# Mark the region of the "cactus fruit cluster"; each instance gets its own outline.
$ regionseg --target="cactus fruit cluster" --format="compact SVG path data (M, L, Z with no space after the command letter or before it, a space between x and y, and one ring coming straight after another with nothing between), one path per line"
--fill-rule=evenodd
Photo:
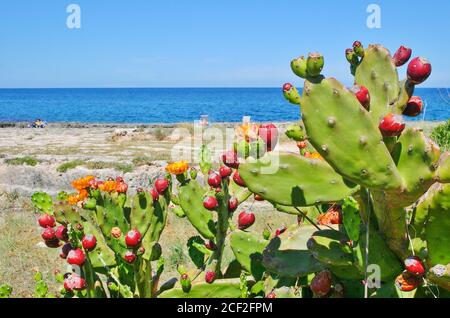
M32 203L39 213L38 222L43 229L42 237L49 248L61 248L60 256L72 265L73 271L65 274L63 294L67 297L155 297L159 291L159 278L163 269L159 239L166 222L170 197L170 179L159 179L155 181L155 188L159 191L156 199L148 189L138 189L134 196L127 195L128 186L121 177L102 181L90 176L75 180L72 185L78 192L71 195L62 192L54 199L44 192L36 192L32 197Z
M235 298L264 297L268 298L415 297L450 296L450 155L444 152L419 129L406 127L402 116L417 116L424 110L421 98L414 95L414 88L429 77L432 65L424 58L413 58L407 66L407 79L399 80L397 68L408 63L413 51L402 45L393 56L381 45L364 46L358 40L344 52L355 80L353 87L347 88L335 79L322 76L325 60L321 54L314 52L291 61L293 73L306 80L301 91L289 83L283 85L282 91L288 102L301 106L301 121L287 128L285 134L298 146L298 153L277 153L276 148L280 132L274 124L259 125L247 123L237 128L233 148L223 153L219 167L214 164L206 145L201 148L199 169L182 161L168 164L165 177L154 180L148 189L138 189L133 196L128 195L128 186L122 178L101 181L90 176L73 181L74 194L60 193L55 199L39 191L32 196L32 203L41 214L37 221L43 229L42 237L49 248L61 247L61 256L78 271L67 273L64 280L65 295L82 297L180 297L187 298L222 297ZM164 263L158 241L165 226L168 212L187 220L199 234L188 239L187 245L193 268L178 267L179 276L159 285ZM273 205L274 213L287 213L296 217L297 222L289 226L257 233L251 230L257 216L249 209L244 210L238 206L249 198ZM223 256L229 249L235 257L230 261Z

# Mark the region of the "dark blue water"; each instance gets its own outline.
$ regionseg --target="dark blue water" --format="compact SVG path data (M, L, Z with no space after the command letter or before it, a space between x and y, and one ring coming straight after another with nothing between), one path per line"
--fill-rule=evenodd
M299 119L299 111L297 107L288 103L284 98L280 88L134 88L120 88L116 89L0 89L0 121L29 121L40 118L49 122L92 122L115 123L163 123L188 122L198 119L203 114L209 115L210 121L219 122L236 122L241 121L243 115L251 116L253 121L290 121ZM425 120L445 120L450 118L450 104L449 89L423 89L417 88L415 94L421 96L427 104L427 109L425 113ZM420 115L417 119L423 119Z

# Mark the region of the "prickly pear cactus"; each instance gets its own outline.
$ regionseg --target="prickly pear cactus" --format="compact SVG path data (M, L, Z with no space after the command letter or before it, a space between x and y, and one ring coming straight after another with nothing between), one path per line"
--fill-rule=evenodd
M346 56L356 84L350 90L334 78L327 78L321 74L324 63L323 57L317 53L295 59L291 63L292 72L305 80L301 93L290 83L283 84L283 94L289 102L300 106L302 123L287 128L286 135L295 141L300 150L300 155L286 153L266 155L259 159L249 158L239 166L239 173L249 190L269 201L277 210L302 216L310 225L300 224L295 228L273 238L264 251L263 263L267 273L303 278L315 297L333 297L337 295L381 297L392 293L392 286L397 286L399 297L420 297L427 294L435 294L433 288L449 290L449 269L450 246L447 242L450 229L447 212L449 196L447 184L450 174L449 153L441 154L438 146L417 128L406 128L399 115L416 116L421 112L420 97L413 96L414 87L424 81L431 74L431 65L423 58L414 58L408 66L408 77L400 82L397 67L406 63L412 51L402 46L394 57L382 45L371 45L366 49L357 40L351 49L346 49ZM320 213L316 219L307 216L310 208L317 209ZM379 280L375 285L368 282L374 272ZM365 279L362 289L354 282ZM320 211L324 204L329 204L329 209Z
M161 249L158 242L167 218L167 207L170 201L170 190L168 189L154 197L147 191L140 188L134 196L126 196L128 186L121 177L104 181L88 176L74 181L72 185L78 192L71 195L59 195L54 200L47 194L38 191L32 197L32 203L40 214L39 223L44 229L42 236L47 246L53 248L61 247L61 256L71 265L80 269L80 274L67 273L64 283L64 297L106 297L155 297L158 292L158 283L163 267L161 256ZM101 283L103 276L109 283L107 292ZM160 264L152 271L152 262L160 259Z

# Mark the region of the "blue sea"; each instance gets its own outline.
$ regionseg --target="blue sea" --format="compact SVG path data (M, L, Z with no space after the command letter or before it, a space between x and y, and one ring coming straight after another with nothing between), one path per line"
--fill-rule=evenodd
M243 116L251 116L252 120L261 122L278 121L291 121L299 119L299 111L297 107L288 103L284 98L280 88L109 88L101 89L0 89L0 122L32 121L37 118L50 122L123 123L165 123L188 122L199 119L200 115L208 115L210 122L240 122ZM450 118L450 89L417 88L415 94L421 96L426 103L425 120L445 120ZM424 116L420 115L416 120L422 120Z

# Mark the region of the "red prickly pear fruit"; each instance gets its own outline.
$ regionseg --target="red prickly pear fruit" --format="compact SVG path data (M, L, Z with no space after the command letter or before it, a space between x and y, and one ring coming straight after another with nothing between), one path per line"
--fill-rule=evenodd
M413 51L409 48L402 45L399 48L395 53L392 60L393 60L393 63L398 67L402 66L403 65L410 59L412 52Z
M159 194L157 190L153 188L151 190L150 188L150 193L152 197L153 201L158 201L159 199Z
M117 182L116 187L116 191L119 193L126 193L128 189L128 185L124 182L123 181L121 182Z
M53 227L56 225L54 217L48 214L44 214L39 217L38 222L39 224L42 228Z
M216 276L215 272L211 271L207 271L205 274L205 279L206 283L211 284L215 280L215 276Z
M129 251L127 251L124 256L124 260L129 263L131 264L132 263L136 260L136 256L133 252Z
M64 287L66 291L71 292L75 290L78 291L82 290L86 288L86 283L85 279L79 276L78 274L72 273L65 278L64 283Z
M410 256L404 260L404 264L405 268L409 273L420 276L424 275L426 271L424 265L422 261L419 257L415 256Z
M368 90L365 86L359 85L355 85L350 89L354 94L355 96L363 107L368 110L370 106L370 95Z
M379 125L379 128L381 132L384 137L389 137L398 136L401 134L405 127L405 123L401 122L401 119L397 116L396 116L391 113L389 113L382 119Z
M221 166L219 169L219 173L222 178L226 178L230 176L232 172L232 169L230 167L226 166Z
M293 86L291 83L285 83L282 87L283 92L287 92L291 90Z
M132 229L126 234L125 238L125 242L128 248L133 248L139 245L141 241L142 237L140 232L136 229Z
M409 81L414 84L419 84L423 82L428 78L431 73L432 69L431 65L427 59L421 57L417 57L413 59L412 59L410 63L408 65L407 72L407 76Z
M65 243L62 247L60 255L61 258L66 259L68 254L72 249L73 251L73 245L72 247L71 243Z
M402 291L407 292L411 291L417 288L421 283L421 279L418 277L406 271L403 272L403 273L398 276L395 280L395 284L398 289Z
M217 208L218 207L218 203L217 199L213 196L207 196L203 201L203 205L206 209L211 210L213 210Z
M237 198L235 197L231 197L228 202L228 211L230 212L234 212L237 208L239 203Z
M264 201L264 199L261 195L257 194L254 194L254 199L257 201Z
M85 235L82 239L82 245L84 249L88 251L92 251L96 247L97 241L95 236L91 234L87 234L89 235Z
M72 265L76 265L81 266L85 263L85 257L84 253L81 249L77 248L72 250L67 254L67 262Z
M422 112L423 104L423 103L422 99L418 96L412 96L409 100L406 107L403 112L403 115L414 117L418 115Z
M326 213L320 214L317 218L318 224L321 225L342 224L342 214L341 207L339 206L333 206L333 207L329 209Z
M62 225L58 226L55 232L56 237L60 240L66 242L67 242L69 238L68 235L68 231L66 227Z
M185 273L181 275L181 279L184 280L189 279L189 275L186 273Z
M222 158L223 164L231 168L237 169L239 166L239 161L238 157L237 152L233 150L230 150L223 153Z
M287 229L286 227L282 227L282 228L277 229L275 233L276 238L277 237L285 232Z
M276 298L276 294L273 292L269 293L266 297L267 298L273 298L271 299Z
M297 147L300 149L305 149L307 147L307 143L304 141L298 141L297 143Z
M122 234L122 233L121 229L117 227L113 227L111 230L111 235L116 238L120 238Z
M238 171L236 170L233 175L233 181L238 185L242 187L245 187L245 183L243 179L240 176Z
M46 227L48 228L45 228L41 235L41 236L44 240L45 241L50 241L57 240L56 233L54 229L50 227Z
M249 212L248 214L246 211L242 211L238 216L238 227L241 231L242 230L246 229L253 225L255 221L255 217L254 213Z
M221 179L220 175L214 172L210 172L208 176L208 183L210 186L215 188L220 187L222 179Z
M115 180L117 183L121 183L125 181L124 180L122 177L119 176L115 178L117 179Z
M208 242L204 242L206 243L204 244L206 248L212 251L215 250L216 246L214 242L210 240Z
M264 124L259 127L258 134L261 139L265 142L267 149L267 151L272 151L275 147L277 145L278 139L278 130L276 126L276 125L272 124Z
M326 270L325 270L316 274L312 280L310 284L310 288L314 295L318 296L319 297L324 297L330 292L332 283L332 277L330 272Z
M155 181L155 188L157 192L161 195L163 195L169 186L169 182L167 179L163 178L160 178Z
M44 241L45 245L49 248L57 248L61 246L61 242L57 239L52 239L54 240L50 240Z

